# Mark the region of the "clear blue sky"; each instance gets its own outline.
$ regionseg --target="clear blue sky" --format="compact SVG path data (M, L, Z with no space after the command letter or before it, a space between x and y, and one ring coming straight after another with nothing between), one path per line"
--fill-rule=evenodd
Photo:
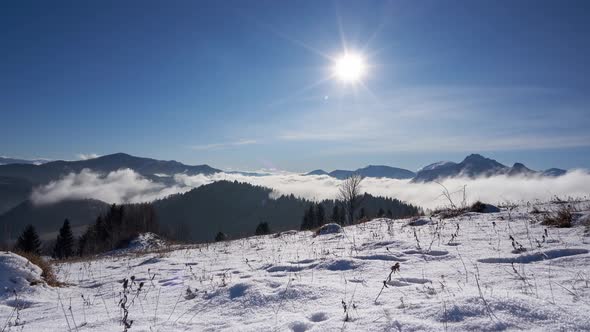
M207 163L217 168L256 169L272 167L294 171L360 167L370 164L385 164L413 169L436 160L460 160L468 153L481 153L508 164L518 160L536 169L552 167L590 167L590 1L184 1L15 1L0 2L0 155L34 158L75 159L77 154L124 152L161 159L173 159L192 164ZM343 52L343 41L348 49L363 53L370 68L362 84L347 85L330 78L331 58Z

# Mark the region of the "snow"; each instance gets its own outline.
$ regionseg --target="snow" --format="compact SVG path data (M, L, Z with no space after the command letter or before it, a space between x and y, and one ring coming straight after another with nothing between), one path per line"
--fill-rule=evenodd
M15 290L17 293L28 292L32 292L36 287L30 284L42 284L43 280L41 276L42 269L28 261L26 258L11 252L0 252L0 299L5 299L13 295Z
M329 223L320 227L317 232L318 235L322 235L338 233L342 233L343 231L342 227L338 224L334 223Z
M129 319L134 321L129 331L441 331L590 330L590 237L585 235L586 226L579 224L572 228L548 228L539 224L529 205L486 214L470 213L450 219L426 218L410 227L411 219L394 220L378 219L362 224L342 228L342 232L318 236L308 231L285 233L196 246L177 246L167 250L115 254L86 261L63 263L56 266L58 277L69 286L49 289L42 295L23 292L22 298L31 304L20 312L22 331L122 331L120 302L123 279L135 276L128 294ZM12 309L8 297L0 300L0 325L9 320ZM582 217L590 213L590 202L575 203ZM515 252L511 237L526 250ZM555 209L554 204L537 207L543 211ZM391 269L399 262L399 271Z
M455 162L449 161L439 161L425 166L417 170L418 172L423 171L427 171L436 169L436 168L451 164L456 164Z
M130 251L138 251L153 250L162 248L166 246L166 242L157 235L153 233L149 232L141 234L130 242L126 249Z

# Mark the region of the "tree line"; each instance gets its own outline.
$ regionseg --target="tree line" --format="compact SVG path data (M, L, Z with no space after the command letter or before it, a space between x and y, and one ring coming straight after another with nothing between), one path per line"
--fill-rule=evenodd
M141 233L149 232L158 233L160 229L153 206L148 203L137 204L111 205L107 212L98 216L95 222L89 226L83 234L76 240L71 228L70 221L66 218L57 236L51 252L53 258L62 259L77 255L82 256L100 253L123 247L131 240ZM28 224L17 240L14 249L20 251L41 255L42 244L34 226Z

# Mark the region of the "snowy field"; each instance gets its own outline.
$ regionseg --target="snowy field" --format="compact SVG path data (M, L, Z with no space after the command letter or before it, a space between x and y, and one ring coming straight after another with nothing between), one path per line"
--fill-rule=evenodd
M163 250L121 253L89 261L59 264L55 268L59 278L68 285L57 289L42 285L31 286L21 283L16 298L13 292L0 289L0 331L124 331L123 318L126 312L131 331L409 331L533 330L538 331L590 331L590 238L583 223L588 223L590 203L577 203L576 226L569 228L547 228L538 222L539 214L530 213L533 206L522 206L488 214L468 213L456 218L444 219L395 220L379 219L363 224L344 228L342 233L315 236L308 231L256 237L200 246L167 248ZM2 287L13 285L8 270L0 272ZM558 209L556 205L537 205L539 210ZM1 257L6 261L9 257L5 252ZM9 266L19 266L17 259Z

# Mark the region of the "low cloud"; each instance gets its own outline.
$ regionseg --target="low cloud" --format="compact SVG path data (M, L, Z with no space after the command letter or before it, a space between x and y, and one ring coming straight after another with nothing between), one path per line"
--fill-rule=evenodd
M100 155L93 153L85 154L81 153L76 155L79 160L85 160L92 159L100 157Z
M33 201L38 204L46 204L68 199L94 198L110 203L130 203L151 201L177 193L181 193L206 184L223 180L243 182L273 188L273 197L292 194L296 196L314 200L332 199L337 196L338 188L342 181L328 176L308 176L291 173L281 173L262 176L253 176L231 173L218 173L210 175L195 175L177 174L173 176L173 185L167 185L147 179L132 170L126 169L103 175L87 170L77 174L71 174L49 184L35 189L32 195ZM570 172L563 176L554 178L532 177L516 177L498 176L476 179L460 178L448 179L441 182L450 192L454 192L453 198L457 204L462 200L462 190L464 186L468 202L479 200L494 204L506 202L522 202L539 200L544 201L556 197L587 197L590 193L590 174L581 170ZM362 184L362 190L375 195L397 198L427 208L434 208L447 205L448 201L442 195L442 186L436 183L412 183L407 180L365 178Z
M50 204L69 199L96 199L110 203L134 203L150 201L173 194L183 192L191 188L180 188L177 186L168 186L147 179L130 169L118 170L105 175L94 172L88 169L84 169L79 174L73 173L69 174L58 180L37 188L32 192L31 199L36 204Z

